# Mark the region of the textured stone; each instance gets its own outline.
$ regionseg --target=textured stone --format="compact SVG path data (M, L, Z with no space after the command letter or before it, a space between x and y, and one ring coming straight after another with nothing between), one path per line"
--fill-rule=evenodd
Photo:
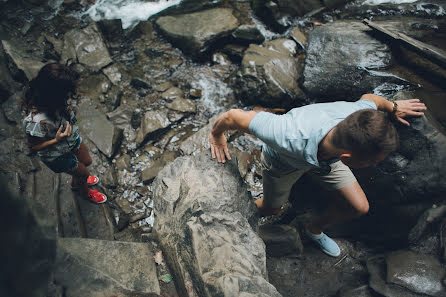
M391 52L387 45L369 35L370 27L356 21L339 21L318 27L310 33L305 64L303 89L314 99L320 101L351 100L357 100L363 93L372 93L374 89L381 86L385 83L390 84L410 85L410 83L391 74L381 71L391 65Z
M299 234L294 227L287 225L268 225L266 224L259 227L259 235L265 243L266 247L266 252L268 256L275 257L283 257L291 255L298 255L302 254L303 250L303 246Z
M242 62L241 70L237 73L237 77L235 83L235 90L240 98L247 104L257 104L269 106L290 106L295 105L305 97L298 84L298 80L301 75L296 59L292 56L296 53L296 43L288 39L278 39L265 43L262 47L252 44L245 52Z
M227 36L238 27L238 21L233 15L231 9L221 8L216 8L188 14L169 16L164 16L159 18L156 23L163 34L186 53L197 59L201 58L203 54L207 52L212 45L220 39Z
M184 92L180 89L176 87L171 87L165 91L161 94L161 97L165 99L172 99L180 97L184 97Z
M219 164L205 154L194 157L180 157L161 170L154 182L154 210L157 215L153 231L157 236L166 254L166 260L170 267L174 267L174 278L179 281L179 296L191 296L191 291L197 296L281 296L272 285L267 282L265 255L263 243L253 230L257 226L256 210L234 163Z
M293 29L292 30L290 33L290 38L294 40L300 47L302 49L306 49L308 40L306 35L297 27Z
M232 34L232 35L236 41L247 44L254 43L260 44L260 43L264 42L265 38L260 31L255 25L240 25Z
M83 29L73 29L65 34L63 55L62 56L62 61L65 62L71 59L77 60L82 64L89 67L93 71L98 71L111 63L112 63L108 50L104 43L102 36L95 23L93 21L90 25Z
M101 152L108 157L112 157L119 145L122 135L122 130L116 127L106 118L105 114L101 112L88 100L84 100L79 105L79 109L77 114L80 131L82 136L87 137L91 140Z
M171 102L166 104L166 106L170 109L181 112L188 113L192 113L196 112L196 106L194 101L192 100L181 98L176 98Z
M159 159L152 162L151 162L150 166L144 169L141 174L141 179L143 183L148 183L152 181L157 175L161 169L165 166L165 162L163 160Z
M147 244L75 238L59 238L57 242L57 248L56 269L54 275L55 281L65 288L64 295L68 297L90 296L94 297L105 296L123 296L127 297L142 294L160 294L160 292L153 255Z
M171 123L169 120L165 111L149 111L144 114L143 120L142 118L141 122L141 126L138 132L136 141L138 146L144 141L149 134L156 132L160 130L168 127Z
M9 55L9 56L15 64L17 68L25 73L27 79L30 80L36 77L39 71L44 65L42 62L35 57L31 56L26 50L26 48L19 44L15 44L14 42L3 40L1 40L5 53Z
M431 296L446 296L445 288L441 282L445 275L445 269L435 257L403 250L390 253L386 258L387 268L387 282L400 285L414 292Z

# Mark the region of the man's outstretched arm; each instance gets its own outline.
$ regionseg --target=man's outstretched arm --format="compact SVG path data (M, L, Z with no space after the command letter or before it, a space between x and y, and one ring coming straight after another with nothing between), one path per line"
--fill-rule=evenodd
M228 130L237 130L242 132L249 133L249 124L256 114L256 111L244 111L240 109L232 109L224 113L219 116L214 125L209 136L210 143L211 153L212 158L217 158L218 162L222 162L225 163L226 159L231 160L228 150L227 145L226 138L223 133Z
M419 99L400 100L396 100L397 108L395 112L394 111L394 106L393 102L391 102L380 96L372 94L365 94L359 99L367 99L373 101L377 107L378 110L387 112L394 113L395 117L399 122L408 126L410 125L404 118L408 116L421 116L425 113L421 112L427 109L424 103L421 103Z

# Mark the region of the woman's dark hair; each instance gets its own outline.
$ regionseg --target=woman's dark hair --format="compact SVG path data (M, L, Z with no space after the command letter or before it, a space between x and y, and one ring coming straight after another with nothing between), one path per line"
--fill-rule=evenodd
M24 106L27 112L28 112L31 107L35 107L39 111L47 113L50 117L52 115L57 111L62 111L66 110L66 102L70 95L75 89L75 81L78 79L79 75L68 67L62 64L56 63L50 63L41 68L36 78L30 81L25 94Z
M332 143L338 148L346 149L360 157L376 156L382 153L390 153L398 149L399 145L399 138L396 129L389 119L388 116L383 113L376 110L367 109L355 112L339 123L333 133Z

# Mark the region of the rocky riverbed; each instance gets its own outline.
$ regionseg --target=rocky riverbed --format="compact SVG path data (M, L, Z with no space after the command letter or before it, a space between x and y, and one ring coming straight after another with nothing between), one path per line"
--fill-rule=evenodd
M0 0L0 11L0 173L11 192L32 204L35 215L52 219L57 239L56 267L50 278L49 296L120 296L344 296L445 296L446 226L445 182L446 68L403 45L389 40L362 23L365 17L389 30L404 34L435 47L440 53L446 50L446 7L443 1L366 1L314 0L310 1L258 0L176 1ZM340 243L342 254L337 259L327 257L300 236L301 224L318 213L330 198L306 176L296 184L290 202L279 216L259 220L251 198L261 196L260 141L249 135L228 133L232 162L223 165L209 160L208 134L218 114L230 108L257 109L279 112L307 104L340 100L355 101L364 93L375 93L393 100L419 97L429 106L425 117L412 119L410 127L397 126L401 139L401 148L376 167L354 171L370 200L370 213L352 223L334 227L328 231ZM20 107L24 87L44 64L56 61L68 64L80 74L76 92L70 101L77 114L81 134L93 158L92 172L101 176L100 188L110 200L104 205L93 205L70 191L68 175L55 175L29 151L21 125L23 114Z

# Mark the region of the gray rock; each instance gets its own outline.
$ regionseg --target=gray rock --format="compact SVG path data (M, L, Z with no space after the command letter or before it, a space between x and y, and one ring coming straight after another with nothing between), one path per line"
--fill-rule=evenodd
M132 108L127 105L121 105L113 111L108 113L107 114L108 119L117 127L123 129L129 126L131 122L132 116Z
M147 244L99 240L79 238L59 238L57 242L57 254L54 277L56 282L60 284L65 288L64 292L66 297L90 296L94 297L119 295L120 296L133 296L141 294L160 294L160 292L153 255Z
M136 89L149 89L151 88L148 82L142 79L138 78L132 78L130 84L130 85Z
M16 123L20 123L23 119L22 115L21 106L21 100L23 100L23 94L22 92L18 92L13 95L7 100L1 104L1 106L5 114L5 117L10 121Z
M77 114L80 131L82 136L87 137L91 140L101 152L108 157L112 157L119 145L122 135L122 130L114 126L106 117L103 113L99 111L95 105L90 100L83 100L79 105Z
M288 21L296 17L301 16L318 8L322 7L321 1L317 0L277 0L273 1L267 0L256 0L253 5L253 8L257 16L259 16L267 25L271 27L275 30L281 32L287 28L291 22Z
M259 44L263 42L264 42L265 38L260 31L255 25L240 25L232 34L233 38L237 41L243 43L248 43L246 44L255 43Z
M172 99L180 97L183 98L184 96L184 92L180 89L176 87L171 87L165 91L161 94L161 97L164 99Z
M122 76L123 76L120 69L116 64L113 64L101 70L103 71L103 72L111 82L115 85L120 85L122 80Z
M414 293L407 289L398 285L386 283L386 264L384 258L378 257L367 261L367 268L369 272L370 276L369 284L372 289L378 293L386 297L421 297L425 295L423 295Z
M136 141L138 146L141 145L148 135L168 127L171 124L165 111L147 111L144 115L143 119L141 121L141 126L138 132Z
M369 286L367 285L364 285L356 287L350 286L346 286L341 289L336 296L337 297L373 297Z
M210 159L209 155L204 154L194 157L180 157L161 170L154 182L154 210L157 216L153 230L167 256L166 260L170 267L174 267L173 275L178 282L179 296L250 296L281 296L273 286L267 282L265 253L263 243L253 230L257 224L256 210L234 163L220 164Z
M428 227L442 219L446 214L446 205L442 205L440 206L436 206L429 209L424 212L419 219L417 223L411 230L408 237L410 243L416 243L424 234L427 231Z
M163 83L154 87L155 90L160 92L164 92L173 87L175 86L170 82L166 82L164 83Z
M18 83L14 81L13 74L10 70L8 66L8 59L7 55L4 51L3 47L0 43L0 102L4 101L12 95L16 89L19 89Z
M352 1L350 0L323 0L323 2L324 6L331 9L334 8L342 6Z
M150 183L158 174L161 169L165 166L165 162L161 159L159 159L152 162L151 162L150 166L144 169L141 174L141 179L143 183Z
M266 252L268 256L275 257L285 257L291 255L299 255L303 253L303 246L299 234L295 228L291 226L287 225L272 225L266 224L259 227L259 235L265 243L266 247Z
M261 47L253 44L246 50L242 61L241 70L237 73L237 77L235 83L235 90L239 98L247 104L259 104L269 106L290 106L295 105L305 97L298 84L298 80L301 75L296 59L292 56L296 53L296 43L288 39L277 39L266 43Z
M208 124L182 142L180 146L180 150L182 154L187 155L194 155L202 153L210 150L209 141L209 134L211 130L214 123L218 117L218 114L210 119Z
M290 38L296 42L300 47L300 48L305 50L307 47L307 42L308 40L306 35L297 27L293 29L292 30L290 33Z
M228 44L227 46L226 44L222 50L222 52L226 54L233 62L240 63L243 57L244 53L247 48L247 47L243 45L233 44Z
M169 38L172 42L186 53L197 59L202 58L203 54L207 52L214 43L220 39L229 36L238 26L238 21L233 15L231 9L221 8L216 8L188 14L169 16L164 16L159 18L156 22L161 32Z
M386 256L387 270L387 282L400 285L414 292L431 296L446 296L445 288L441 282L445 275L445 270L444 268L437 259L429 255L419 254L410 251L406 251L401 251L393 252Z
M170 109L181 112L186 113L195 113L196 111L196 106L194 101L192 100L181 98L176 98L171 102L166 104L166 106Z
M88 67L93 71L98 71L111 63L112 63L107 47L106 47L101 34L96 25L93 21L90 25L83 29L74 29L66 33L64 39L64 48L62 57L62 61L65 62L70 59L76 60Z
M10 41L2 40L2 44L5 52L11 59L15 64L17 68L25 73L27 79L30 80L36 77L39 71L44 65L39 59L33 56L27 52L27 48L20 44L15 43Z
M315 99L320 101L351 100L357 100L362 94L371 92L385 83L390 84L410 85L410 83L393 75L380 71L391 65L391 52L387 45L369 35L370 28L358 21L339 21L318 27L310 33L304 72L304 90Z
M125 154L116 159L116 163L115 164L118 170L128 169L130 166L131 159L129 155Z

